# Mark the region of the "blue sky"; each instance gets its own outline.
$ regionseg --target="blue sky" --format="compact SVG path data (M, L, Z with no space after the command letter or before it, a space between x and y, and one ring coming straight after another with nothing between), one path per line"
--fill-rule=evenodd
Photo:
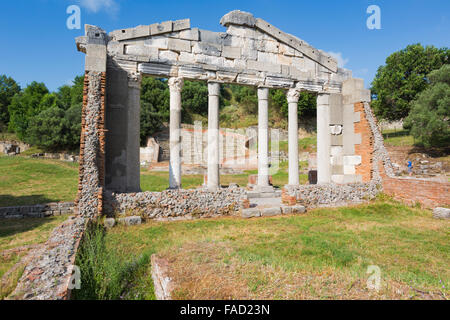
M23 86L34 80L44 82L50 90L55 90L60 86L70 82L75 76L84 73L84 54L77 52L74 37L84 34L84 24L98 25L107 31L168 20L190 18L192 27L217 31L226 30L219 23L220 18L227 12L237 9L249 12L306 41L317 48L340 55L344 67L352 70L355 77L363 78L368 88L378 67L385 62L386 57L393 52L417 42L438 47L450 47L450 0L400 0L382 1L378 0L316 1L297 0L293 1L245 0L192 0L188 1L170 0L166 1L140 0L21 0L9 1L3 0L0 5L0 30L2 30L2 43L0 53L0 74L11 76ZM80 30L69 30L66 26L67 15L66 8L73 3L81 7L81 22L82 26ZM381 30L369 30L366 26L366 21L369 16L366 12L368 5L378 5L381 10Z

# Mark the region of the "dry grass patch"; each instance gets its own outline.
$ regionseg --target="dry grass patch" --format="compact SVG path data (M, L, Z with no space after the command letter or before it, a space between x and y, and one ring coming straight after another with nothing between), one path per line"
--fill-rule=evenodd
M144 253L149 254L156 253L170 261L177 288L175 294L177 298L256 299L355 299L378 299L443 298L449 295L450 274L448 267L450 260L449 230L450 222L433 219L430 211L411 208L395 202L380 201L369 204L331 209L325 208L311 210L305 215L250 219L242 219L234 217L188 221L164 222L151 221L141 226L113 228L107 235L108 248L113 251L125 261ZM366 282L370 274L366 273L369 265L377 265L381 271L382 289L378 292L367 289ZM140 286L141 297L146 294L146 289ZM143 278L136 282L148 280Z

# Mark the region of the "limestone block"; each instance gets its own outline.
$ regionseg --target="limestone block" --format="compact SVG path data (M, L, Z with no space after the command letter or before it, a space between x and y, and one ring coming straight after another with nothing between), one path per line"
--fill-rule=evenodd
M256 31L253 29L243 26L233 25L229 25L227 31L227 33L231 35L240 37L247 38L255 39L256 37Z
M292 207L292 213L297 214L305 213L306 211L306 210L305 206L299 205L295 205L293 206Z
M287 65L281 65L281 73L284 75L289 75L289 68L291 68Z
M230 72L222 71L218 71L216 74L218 80L226 82L233 82L236 80L237 74L236 72ZM233 150L234 152L234 147Z
M192 29L180 31L179 34L179 38L182 39L193 41L199 41L199 29L197 28L192 28Z
M220 23L222 25L228 27L226 26L233 25L243 25L251 27L255 27L256 20L251 13L245 12L239 10L235 10L228 13L221 18Z
M180 77L194 79L207 79L207 74L205 70L201 67L199 65L195 66L184 66L180 67L178 73Z
M144 41L144 45L146 46L155 47L161 49L168 49L168 38L167 38L163 36L154 36L156 37L151 37L151 38Z
M355 135L354 133L353 139L353 143L356 144L361 144L362 142L362 138L361 133L356 133Z
M357 165L361 164L361 160L362 160L360 155L347 155L343 157L344 165Z
M270 216L280 215L281 213L281 208L279 207L275 207L271 208L262 208L261 211L261 216L265 217Z
M261 215L261 213L259 209L253 208L249 208L247 209L241 209L241 215L243 218L260 217Z
M336 156L331 156L330 159L331 165L343 165L343 156L341 155L334 155Z
M354 175L356 173L355 166L353 165L344 165L343 168L343 173L346 175Z
M165 65L160 63L141 63L138 67L138 71L143 73L144 74L156 76L167 77L174 77L178 76L178 69L175 67L169 65Z
M269 53L258 51L257 54L257 60L261 62L266 62L276 64L278 63L277 55L273 54L274 53Z
M151 35L155 35L172 32L173 28L173 22L171 21L164 21L166 22L158 23L150 25L150 31Z
M340 184L344 183L344 175L342 174L336 175L338 174L333 174L335 175L331 175L331 181L334 183Z
M291 65L292 63L292 57L287 56L280 54L278 54L277 57L277 63L284 65Z
M344 81L342 85L343 103L346 104L352 104L358 102L371 102L370 91L364 88L364 83L363 79L350 78Z
M169 38L168 41L168 49L171 50L180 52L182 51L187 52L191 52L191 42L187 40L175 39Z
M195 56L195 60L197 63L201 63L215 66L219 67L224 65L224 58L222 57L211 56L202 54L196 54Z
M112 229L110 228L114 227L115 223L115 219L113 218L106 218L104 221L104 225L106 229Z
M193 63L195 63L195 54L186 52L180 52L179 59L180 62Z
M247 68L247 62L244 60L240 59L236 59L235 61L234 59L234 68L238 69L242 69L243 70Z
M334 174L344 174L344 166L342 165L332 165L331 168L331 173Z
M290 66L289 69L289 75L290 75L295 78L299 80L306 80L306 79L310 78L310 76L308 72L305 72L300 70L296 67Z
M124 47L124 54L131 55L145 56L157 59L158 57L158 49L154 47L150 47L139 45L131 45L125 44Z
M121 223L130 226L134 225L138 225L142 223L142 218L139 216L128 216L130 217L119 218L119 223Z
M197 44L196 42L192 48L192 53L207 55L220 57L221 55L221 47L219 46L207 43L198 42Z
M361 183L362 181L362 176L360 175L354 175L356 174L350 175L350 174L348 175L344 174L343 177L343 183Z
M354 112L353 122L358 123L356 122L360 122L361 116L360 112Z
M294 57L295 55L295 50L291 47L287 45L280 43L279 46L279 53L283 55L288 56Z
M147 25L141 25L134 28L130 28L118 30L112 32L113 37L118 41L123 40L150 36L150 27Z
M448 208L441 207L437 207L433 209L433 217L439 219L450 219L450 209Z
M304 57L303 53L299 52L301 51L295 50L294 51L295 57Z
M292 212L292 206L287 206L283 205L282 207L281 205L281 210L282 214L291 214Z
M340 135L331 135L331 146L343 146L343 136L342 134Z
M290 79L279 77L277 77L267 76L265 82L266 85L270 87L272 87L291 88L294 86L294 81Z
M223 45L224 43L224 39L228 36L226 33L220 32L214 32L206 30L199 29L199 40L203 43L207 43L218 46L219 47Z
M274 53L278 54L279 52L279 44L277 41L267 40L256 40L255 43L256 48L259 52L260 51L268 53Z
M250 74L239 74L237 78L237 82L242 84L251 85L258 85L264 83L264 79L261 79L259 76Z
M307 71L308 68L307 68L306 64L307 58L293 57L291 57L291 64L292 66L297 68L303 71Z
M239 59L241 56L241 48L239 47L223 46L222 49L222 56L228 58Z
M341 146L331 146L330 152L331 156L333 156L342 155L343 153L343 147Z
M250 69L275 73L281 73L281 66L278 64L271 63L265 62L248 60L247 63L247 67Z
M190 27L190 19L184 19L180 20L177 20L173 22L172 32L173 31L179 31L187 29L191 28Z
M164 61L177 61L178 59L179 54L177 52L169 50L159 50L159 60Z

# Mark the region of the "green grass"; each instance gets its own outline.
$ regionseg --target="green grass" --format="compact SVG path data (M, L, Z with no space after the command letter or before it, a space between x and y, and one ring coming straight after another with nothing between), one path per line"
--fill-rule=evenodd
M413 146L415 142L414 138L410 135L408 130L384 130L382 134L383 134L384 142L386 145L395 146Z
M106 250L123 263L131 263L140 257L155 253L170 260L173 275L177 284L174 294L176 298L211 299L231 298L236 299L283 298L407 298L416 297L417 290L440 296L449 294L449 279L450 245L448 241L450 222L432 219L430 211L410 208L395 202L379 201L368 205L331 209L316 209L303 216L287 216L246 220L234 218L171 222L158 222L152 221L140 226L129 227L119 226L107 233L104 240ZM153 288L149 284L150 266L148 262L145 268L132 275L127 288L121 294L130 298L143 299L153 297ZM367 277L366 273L368 265L377 265L382 271L382 289L380 293L369 292L365 286Z
M16 156L14 157L0 156L0 206L28 205L58 201L71 201L75 198L77 190L78 164L55 160L43 159L34 159Z

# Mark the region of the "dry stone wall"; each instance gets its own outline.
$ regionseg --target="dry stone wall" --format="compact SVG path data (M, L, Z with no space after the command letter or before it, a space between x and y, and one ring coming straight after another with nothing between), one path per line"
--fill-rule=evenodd
M62 215L71 214L74 212L74 202L60 202L58 203L51 203L34 205L22 206L0 207L0 219L30 218L45 217Z
M190 190L168 190L160 192L120 193L107 193L105 199L105 212L110 216L132 214L134 215L139 214L143 217L149 219L187 217L209 217L221 215L231 215L238 211L245 192L244 188L234 187L220 189L216 191L208 191L202 188Z

